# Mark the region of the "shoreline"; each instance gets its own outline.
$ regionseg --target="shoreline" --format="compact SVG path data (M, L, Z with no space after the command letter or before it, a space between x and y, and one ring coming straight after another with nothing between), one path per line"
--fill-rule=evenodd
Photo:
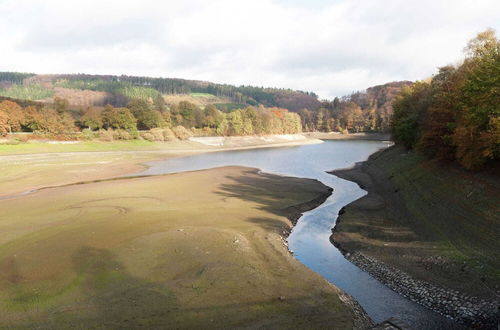
M19 174L20 178L43 176L44 180L35 179L35 183L23 183L12 185L7 190L15 191L10 193L3 193L0 189L0 198L6 199L10 196L22 194L30 191L42 189L48 187L66 185L78 182L101 180L133 175L135 173L139 173L149 167L147 163L165 159L212 152L216 152L285 147L324 143L320 140L304 138L304 139L286 142L220 147L215 147L196 142L185 141L179 144L164 144L167 149L149 150L129 150L81 151L49 152L42 153L0 154L0 158L7 167L20 165L33 167ZM73 163L77 159L85 166L75 167ZM41 167L49 173L37 174ZM57 173L48 170L52 167L57 167ZM90 161L89 158L96 158ZM45 164L51 162L55 164ZM123 158L118 160L114 158Z
M495 327L498 320L497 307L499 302L480 298L430 282L416 278L408 273L359 250L353 247L349 248L338 240L340 235L347 242L356 247L356 243L344 234L342 229L345 224L343 218L351 212L352 208L360 209L364 214L378 211L387 207L388 200L373 190L374 181L373 174L366 171L366 167L385 150L372 154L366 161L357 163L350 168L335 170L328 173L356 183L363 189L367 191L367 195L343 207L339 212L335 226L330 237L331 243L339 249L345 258L374 277L392 290L425 307L455 321L460 324L489 329ZM389 241L382 245L389 245Z
M368 133L363 132L361 133L349 133L345 134L338 132L309 132L303 133L306 137L324 140L356 140L379 141L391 141L391 134L389 133L374 132Z
M303 139L287 140L281 140L270 142L264 142L234 143L237 145L218 145L216 146L200 142L187 140L167 142L155 142L148 146L141 146L127 145L128 142L117 141L111 142L96 142L102 144L102 146L120 146L132 148L128 150L125 149L121 150L117 149L109 150L72 150L72 147L84 147L86 143L65 144L67 143L50 144L37 142L36 146L53 146L53 148L60 146L64 146L69 149L65 151L31 152L4 153L0 151L0 159L4 157L26 156L33 155L40 156L47 155L70 154L89 154L104 153L108 154L117 153L170 154L182 154L225 151L244 150L251 149L295 146L324 143L319 139L306 137L305 135L299 134L303 136ZM30 143L18 145L3 145L13 148L17 146L29 146ZM227 137L227 139L238 138L246 138L244 137Z

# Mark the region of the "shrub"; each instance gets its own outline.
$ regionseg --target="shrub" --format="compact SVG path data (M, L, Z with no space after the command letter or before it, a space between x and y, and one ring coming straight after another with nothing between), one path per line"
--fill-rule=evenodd
M159 128L154 128L150 130L151 135L153 136L153 140L155 141L159 141L163 142L164 140L164 138L163 129Z
M114 140L113 135L113 131L110 129L106 130L102 129L98 131L99 140L103 141L110 142Z
M113 131L113 138L116 140L130 140L134 138L130 133L129 131L121 129L118 129Z
M83 129L81 135L83 139L88 141L93 140L96 136L96 135L92 130L87 128L88 129Z
M163 133L164 141L173 141L178 140L174 133L170 128L165 128L167 129L163 129Z
M140 134L142 138L148 141L153 142L154 140L154 135L149 132L143 132Z
M182 126L177 126L172 129L172 130L176 137L180 139L181 140L186 140L193 136L192 132L191 132L184 127Z

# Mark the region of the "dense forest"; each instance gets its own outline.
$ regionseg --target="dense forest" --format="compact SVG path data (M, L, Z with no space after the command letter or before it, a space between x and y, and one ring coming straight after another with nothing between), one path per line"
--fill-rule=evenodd
M465 49L466 58L459 66L444 66L428 81L420 81L413 85L405 88L394 103L394 114L392 122L392 130L395 140L409 148L415 148L431 158L443 160L455 160L467 169L476 169L497 163L500 156L500 43L493 30L486 30L470 41Z

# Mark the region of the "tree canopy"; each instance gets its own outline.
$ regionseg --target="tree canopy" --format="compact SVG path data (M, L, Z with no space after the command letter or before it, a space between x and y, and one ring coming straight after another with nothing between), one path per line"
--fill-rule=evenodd
M395 140L410 148L417 148L429 156L439 159L457 160L466 169L476 169L499 159L500 153L500 43L492 29L479 33L465 48L466 58L460 66L443 66L430 82L420 82L404 90L394 103L394 116L392 122L392 130Z

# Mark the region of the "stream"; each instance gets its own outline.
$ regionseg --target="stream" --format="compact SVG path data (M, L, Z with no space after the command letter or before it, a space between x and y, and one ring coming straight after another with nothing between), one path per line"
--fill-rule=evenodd
M147 175L171 173L234 165L258 168L264 172L289 176L316 179L334 189L333 193L322 205L304 214L299 220L288 239L290 249L298 260L356 299L375 323L379 323L391 317L397 317L415 329L458 329L463 328L450 320L415 303L396 293L345 259L341 252L328 241L339 211L344 206L366 194L357 184L339 178L325 172L352 166L357 162L366 160L370 154L389 146L390 142L343 140L332 140L319 144L274 148L270 148L215 152L169 159L149 163L150 168L138 175Z

